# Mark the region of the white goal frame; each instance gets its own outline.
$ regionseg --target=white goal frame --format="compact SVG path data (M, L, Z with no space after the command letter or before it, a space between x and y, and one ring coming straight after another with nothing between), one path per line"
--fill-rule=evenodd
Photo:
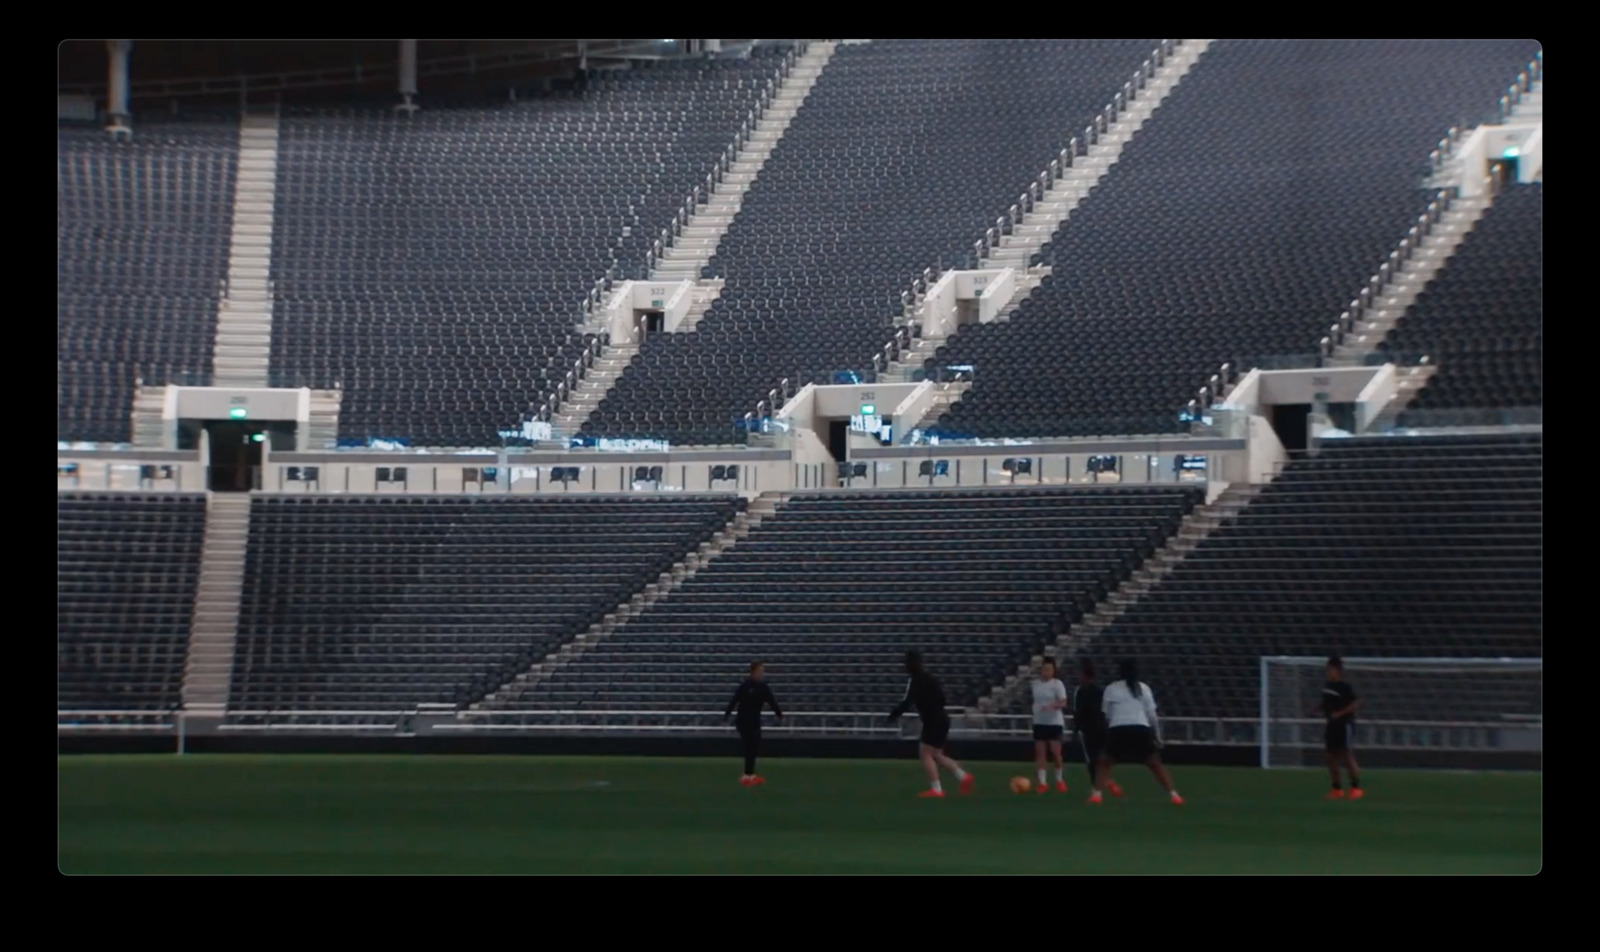
M1344 665L1372 668L1390 667L1397 669L1434 667L1477 670L1501 669L1516 672L1542 671L1542 658L1503 658L1377 657L1344 657ZM1271 754L1274 745L1272 735L1271 669L1275 666L1322 669L1327 663L1327 656L1261 656L1259 664L1259 712L1258 733L1261 768L1283 768L1283 764L1273 765ZM1507 721L1411 720L1365 720L1361 723L1396 729L1430 729L1487 733L1506 729L1536 731L1541 734L1538 749L1542 751L1542 717L1522 723ZM1402 742L1375 745L1380 749L1397 750L1444 750L1466 752L1489 750L1494 748L1477 746L1426 745ZM1294 723L1324 723L1319 719L1306 717L1303 711Z

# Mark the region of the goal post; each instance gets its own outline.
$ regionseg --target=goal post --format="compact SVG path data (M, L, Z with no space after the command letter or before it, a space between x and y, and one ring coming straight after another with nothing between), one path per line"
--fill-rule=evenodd
M1354 723L1352 746L1362 766L1433 767L1464 769L1540 769L1542 762L1542 658L1392 658L1344 657L1343 674L1360 700ZM1260 658L1259 738L1261 767L1303 767L1324 765L1325 720L1319 712L1327 658L1304 656L1270 656Z

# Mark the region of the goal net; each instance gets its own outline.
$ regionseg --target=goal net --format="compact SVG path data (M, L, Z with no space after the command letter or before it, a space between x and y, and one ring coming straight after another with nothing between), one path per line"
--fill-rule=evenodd
M1351 744L1363 766L1436 767L1468 769L1539 768L1542 754L1542 659L1499 658L1447 659L1429 658L1343 658L1344 676L1359 697ZM1262 767L1302 767L1324 765L1326 722L1321 713L1321 696L1326 678L1326 657L1263 657L1260 662L1260 758Z

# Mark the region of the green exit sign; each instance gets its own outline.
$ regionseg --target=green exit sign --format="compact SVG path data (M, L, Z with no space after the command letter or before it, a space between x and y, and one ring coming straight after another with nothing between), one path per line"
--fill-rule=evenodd
M860 415L867 416L875 415L876 411L875 404L864 404L860 405Z
M653 299L651 302L651 307L659 309L664 307L664 299Z
M243 419L247 418L248 412L246 408L242 407L234 407L229 409L229 417L232 419Z

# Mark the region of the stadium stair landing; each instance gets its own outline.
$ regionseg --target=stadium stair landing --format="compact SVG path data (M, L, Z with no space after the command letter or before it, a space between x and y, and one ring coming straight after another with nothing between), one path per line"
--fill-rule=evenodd
M1360 367L1366 356L1374 351L1414 302L1425 287L1440 271L1487 209L1490 201L1485 197L1455 198L1419 244L1416 252L1409 261L1402 261L1395 280L1391 282L1363 321L1352 330L1332 353L1329 363L1333 366Z
M188 655L186 659L182 692L185 712L206 716L222 716L229 697L250 526L251 495L247 493L210 493L207 497L207 515Z
M652 605L665 598L677 587L748 535L750 531L775 514L778 508L791 497L792 493L767 492L754 499L744 511L737 514L719 533L677 562L654 582L585 631L527 670L471 706L471 710L492 710L512 701L539 683L550 673L570 663L591 647L626 625L630 620L643 614Z
M1061 660L1082 655L1089 644L1167 575L1210 534L1237 517L1262 489L1260 485L1234 484L1208 503L1198 506L1184 519L1177 532L1136 571L1089 614L1058 637L1050 655ZM978 701L978 710L984 713L1007 713L1022 703L1030 681L1035 677L1045 655L1038 655Z
M991 251L985 267L1026 269L1030 259L1119 160L1127 145L1211 45L1212 39L1180 40L1172 53L1136 93L1119 115L1073 163L1013 229L1013 233L1001 237L998 248Z
M1032 257L1117 163L1131 140L1212 45L1212 39L1178 40L1176 48L1144 83L1114 121L1072 163L1013 228L1013 234L1003 236L981 267L1015 269L1019 280L1016 292L996 320L1007 321L1050 271L1047 266L1029 266ZM947 338L918 340L888 372L893 379L908 380ZM967 386L946 400L942 393L928 413L915 427L904 428L905 437L932 424L960 398Z
M241 120L239 157L226 288L219 308L213 354L213 386L268 387L273 310L270 280L278 143L278 120L276 112L246 111Z
M697 209L680 234L663 253L661 262L651 271L651 281L700 281L701 269L707 265L741 207L743 198L792 122L837 47L832 41L812 44L795 62L788 75L781 81L767 109L709 196L705 205Z
M690 307L673 333L693 332L723 288L724 280L700 277L742 206L743 198L793 120L837 46L831 42L812 43L777 86L771 102L721 178L663 254L660 263L651 271L651 281L694 281ZM616 344L609 346L560 407L552 422L552 440L562 444L574 436L615 384L639 349L639 344ZM609 292L605 305L594 310L595 315L609 312L610 296L619 292L623 284ZM590 320L581 330L600 334L607 328Z

